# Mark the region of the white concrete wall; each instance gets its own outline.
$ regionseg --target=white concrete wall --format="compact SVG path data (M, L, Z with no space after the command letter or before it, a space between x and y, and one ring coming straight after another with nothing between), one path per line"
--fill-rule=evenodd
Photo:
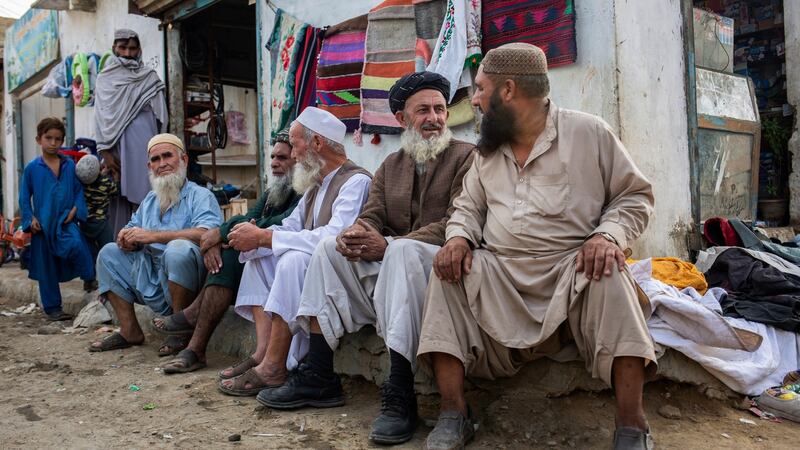
M692 225L689 157L685 86L685 68L682 34L681 0L665 0L657 2L617 2L615 21L618 75L619 117L619 135L639 167L654 185L655 212L645 233L634 248L635 257L675 255L682 256L687 255L687 235Z
M561 107L576 109L599 115L619 132L623 141L642 170L656 186L656 213L644 238L633 248L638 257L668 255L687 256L685 231L691 219L682 37L679 0L670 0L665 2L616 2L576 1L578 59L576 64L550 70L552 98ZM331 25L366 12L381 0L370 0L343 2L335 0L310 0L302 2L287 0L272 0L276 5L299 19L316 26ZM376 146L369 143L370 136L365 136L363 148L347 141L348 157L370 170L376 169L384 158L399 147L397 136L383 136L380 144ZM272 31L274 13L268 8L262 8L262 38L265 43ZM269 93L269 54L262 48L262 92ZM474 143L477 139L474 123L454 129L457 137ZM269 101L264 101L266 118Z
M104 0L97 2L97 12L59 11L59 40L61 58L79 51L101 54L110 49L113 42L113 31L118 28L130 28L139 34L145 62L152 67L164 78L164 46L163 33L158 28L158 20L141 16L128 14L128 0ZM5 105L3 121L5 168L3 192L4 198L4 213L7 217L12 215L17 202L16 181L16 136L12 119L12 97L6 92L3 99ZM75 137L94 137L94 112L93 107L75 108L74 119ZM35 133L35 129L22 131L25 137ZM38 122L38 118L26 118L23 122ZM55 111L46 115L63 114Z

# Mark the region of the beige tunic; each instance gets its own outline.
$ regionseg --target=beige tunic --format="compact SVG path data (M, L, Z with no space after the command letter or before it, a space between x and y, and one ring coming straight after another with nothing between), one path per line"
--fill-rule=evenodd
M510 348L531 348L543 343L566 320L569 309L590 282L575 273L575 255L587 237L596 232L611 233L623 249L644 231L653 208L651 185L633 163L628 153L608 125L598 117L575 111L559 109L551 102L546 125L523 167L518 167L511 148L505 145L488 157L476 156L472 166L465 176L462 194L454 202L455 209L447 225L446 240L460 235L486 251L475 251L471 274L463 279L469 307L481 329L499 343ZM645 315L649 315L649 306L644 304Z

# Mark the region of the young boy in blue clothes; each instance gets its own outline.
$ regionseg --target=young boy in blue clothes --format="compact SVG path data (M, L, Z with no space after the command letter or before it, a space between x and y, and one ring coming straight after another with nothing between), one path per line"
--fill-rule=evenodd
M40 121L37 127L36 143L42 148L42 155L32 161L25 167L20 185L19 204L22 215L22 229L31 233L29 277L38 281L41 301L45 313L50 320L71 320L71 316L63 312L59 282L66 282L79 276L84 280L92 280L95 276L94 266L90 251L81 234L76 220L85 221L88 216L82 186L75 174L75 165L72 160L59 155L58 151L64 141L65 127L62 121L56 118L47 118Z

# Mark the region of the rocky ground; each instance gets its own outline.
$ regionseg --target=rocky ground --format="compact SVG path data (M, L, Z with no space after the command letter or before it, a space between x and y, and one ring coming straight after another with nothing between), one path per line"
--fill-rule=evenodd
M263 408L252 398L232 398L216 390L216 372L233 360L213 354L210 367L192 374L167 376L158 370L157 337L150 337L148 345L110 353L90 353L85 350L89 342L103 335L92 329L65 334L64 325L49 325L38 311L0 318L0 448L6 448L211 447L349 449L376 447L367 441L369 426L380 405L378 387L361 379L345 379L348 405L334 409L279 412ZM613 427L613 399L608 391L600 393L577 392L565 397L549 398L536 391L517 386L499 397L477 387L470 392L470 400L481 422L472 448L609 448ZM726 398L718 390L712 399L691 386L658 381L646 387L647 412L658 448L671 449L705 448L756 449L799 448L800 424L763 421L740 408L741 398ZM437 411L436 396L420 396L421 412L427 423L421 424L413 440L400 448L420 448ZM7 298L0 298L0 312L23 306Z

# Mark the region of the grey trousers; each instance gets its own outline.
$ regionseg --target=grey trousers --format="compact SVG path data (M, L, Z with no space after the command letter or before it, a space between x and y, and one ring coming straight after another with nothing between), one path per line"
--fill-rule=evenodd
M441 247L409 239L395 239L389 243L382 262L349 261L336 251L335 237L329 237L320 242L311 259L303 288L297 319L289 325L294 333L309 333L309 317L316 317L327 342L332 349L336 348L341 337L346 333L352 333L367 325L374 325L378 335L384 339L388 348L400 354L412 363L412 367L416 369L416 357L426 290L434 256Z

